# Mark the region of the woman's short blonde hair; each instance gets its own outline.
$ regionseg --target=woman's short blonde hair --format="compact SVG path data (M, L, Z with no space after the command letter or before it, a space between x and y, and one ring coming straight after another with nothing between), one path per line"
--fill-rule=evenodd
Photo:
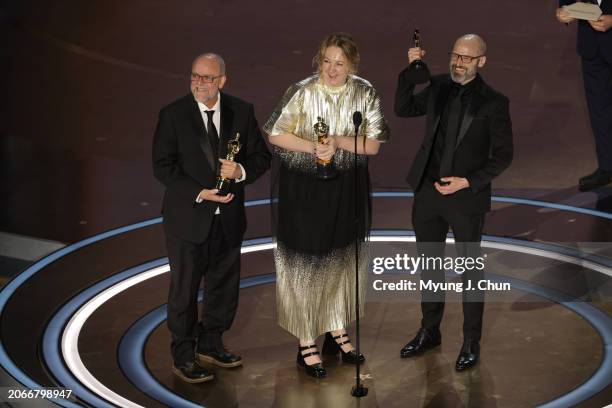
M357 44L349 34L341 32L333 33L324 38L320 45L317 53L313 59L313 66L320 72L326 49L331 46L339 47L342 50L350 65L349 70L353 74L357 72L360 60L360 56Z

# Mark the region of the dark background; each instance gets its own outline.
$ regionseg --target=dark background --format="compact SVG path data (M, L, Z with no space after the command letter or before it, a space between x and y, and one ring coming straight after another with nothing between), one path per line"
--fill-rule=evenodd
M578 57L575 51L575 27L558 24L554 16L556 1L465 0L461 2L413 2L384 0L375 2L279 1L89 1L61 0L57 1L5 1L0 8L1 67L0 154L1 194L0 230L61 241L72 242L101 231L160 215L162 187L152 176L150 150L157 113L161 107L188 92L190 63L196 54L209 50L223 55L227 63L227 92L253 102L261 126L288 85L312 73L311 60L322 37L333 31L349 31L359 43L362 59L359 75L371 81L380 92L393 138L372 161L371 172L375 190L407 190L404 177L423 133L423 119L404 120L394 117L392 104L397 74L404 66L413 28L420 27L429 65L433 72L447 71L447 53L458 36L470 32L478 33L489 43L488 62L483 72L485 80L510 98L516 149L514 164L493 185L516 196L572 201L577 205L594 206L596 194L577 194L576 179L597 167L585 104ZM268 195L268 174L248 190L249 198L262 198Z

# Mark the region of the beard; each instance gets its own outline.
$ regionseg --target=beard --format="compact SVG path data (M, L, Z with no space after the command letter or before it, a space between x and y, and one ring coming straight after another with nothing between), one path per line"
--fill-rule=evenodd
M457 64L450 64L450 74L451 78L454 82L462 84L467 82L472 79L476 76L477 71L476 67L462 66L458 68L463 68L463 72L456 72Z
M198 87L193 87L192 89L192 93L197 101L201 103L206 104L215 98L217 94L217 92L213 92L210 90L205 90L201 88L203 92L197 92Z

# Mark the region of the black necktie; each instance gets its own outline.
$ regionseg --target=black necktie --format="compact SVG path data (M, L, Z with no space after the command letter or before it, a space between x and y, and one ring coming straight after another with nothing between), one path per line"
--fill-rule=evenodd
M218 133L213 121L213 116L215 112L214 110L208 110L204 112L207 114L207 133L208 137L215 159L219 157L218 154L218 146L219 138Z
M453 159L455 147L461 119L461 100L464 88L459 89L455 88L451 93L450 98L452 98L448 106L449 112L446 130L446 134L444 137L444 148L440 164L440 169L439 173L440 177L446 177L453 176ZM456 96L452 97L454 93Z

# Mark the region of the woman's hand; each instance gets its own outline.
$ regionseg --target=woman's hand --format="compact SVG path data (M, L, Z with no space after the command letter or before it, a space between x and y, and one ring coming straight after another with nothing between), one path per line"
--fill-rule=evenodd
M374 155L378 153L381 144L378 140L366 138L364 142L364 136L359 136L357 139L357 154ZM336 147L351 152L355 152L355 137L351 136L335 136Z
M322 160L329 161L334 155L337 149L337 143L336 139L332 136L328 136L322 143L317 143L315 147L315 154L317 158Z

